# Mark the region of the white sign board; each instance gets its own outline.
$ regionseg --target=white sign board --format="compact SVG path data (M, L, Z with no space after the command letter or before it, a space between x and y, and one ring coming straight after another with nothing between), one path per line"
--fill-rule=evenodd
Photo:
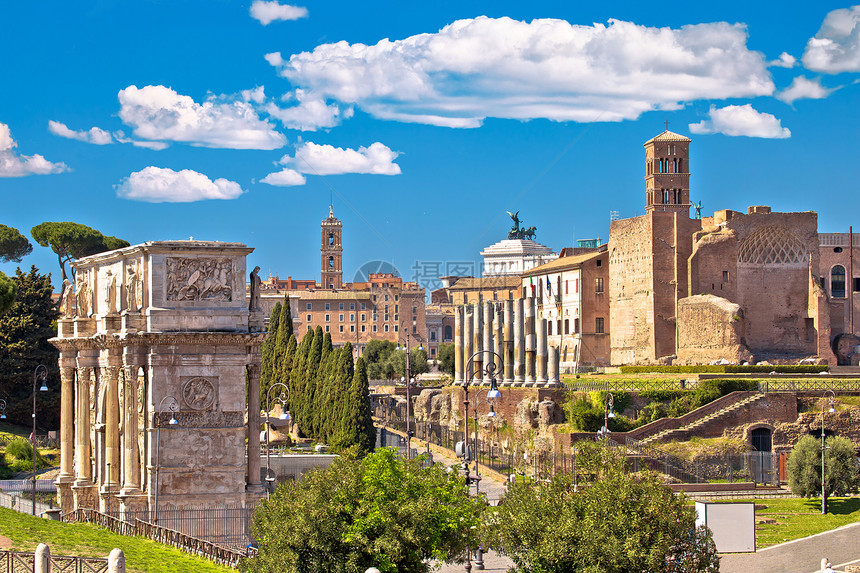
M695 502L697 517L696 522L697 526L705 525L711 530L718 553L730 553L755 552L755 518L754 503L729 503Z

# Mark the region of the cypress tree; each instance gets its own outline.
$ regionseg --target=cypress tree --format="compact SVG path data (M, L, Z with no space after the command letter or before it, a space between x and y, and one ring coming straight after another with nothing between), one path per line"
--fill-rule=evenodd
M344 412L342 417L340 433L336 442L341 449L357 444L362 456L369 453L374 449L376 438L376 430L373 424L370 402L367 366L363 358L359 357L355 365L355 370L344 405Z
M261 346L261 353L262 357L260 386L261 404L265 405L265 399L268 389L274 381L273 378L273 357L279 318L281 310L281 303L277 302L271 313L267 330L270 334Z
M338 352L333 374L330 378L330 389L327 393L327 421L325 427L325 433L328 439L332 439L340 431L342 424L342 419L345 409L345 404L348 398L348 392L354 373L353 357L351 344L347 342Z
M310 346L307 359L303 367L302 374L304 391L303 398L303 419L307 421L306 426L312 437L317 438L316 419L313 410L315 402L315 395L317 391L316 384L317 373L319 368L323 338L322 326L317 326L313 334L312 342Z
M291 392L293 396L292 403L295 410L293 413L296 418L295 422L298 426L301 433L308 437L307 423L302 417L303 410L306 398L301 375L312 341L313 337L309 332L302 339L298 346L291 362L291 370L290 379L292 383Z
M274 354L275 358L274 367L277 371L276 380L289 385L291 369L291 357L287 356L286 348L290 337L293 333L293 327L290 308L289 299L287 295L285 295L278 322L278 326Z

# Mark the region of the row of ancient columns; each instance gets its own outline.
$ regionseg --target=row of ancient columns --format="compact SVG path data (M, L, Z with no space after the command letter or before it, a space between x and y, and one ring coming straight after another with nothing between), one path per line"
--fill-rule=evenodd
M98 508L103 511L115 511L121 508L114 499L119 498L121 504L126 507L145 505L142 488L142 476L138 438L138 374L141 365L124 362L120 352L100 356L98 350L75 353L62 352L60 357L61 375L61 465L57 483L61 506L67 511L72 508ZM91 396L91 381L95 375L98 382L99 394L104 393L103 402L99 404L99 395ZM120 403L120 385L122 379L124 403ZM91 424L91 408L95 413L95 428Z
M486 302L455 307L455 384L473 383L489 384L492 377L505 386L546 387L559 386L559 348L547 345L547 321L537 317L535 297L522 299Z

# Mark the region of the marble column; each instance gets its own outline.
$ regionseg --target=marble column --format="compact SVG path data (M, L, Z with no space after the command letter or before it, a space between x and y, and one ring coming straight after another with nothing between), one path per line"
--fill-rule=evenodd
M505 359L504 330L504 312L502 303L494 303L494 322L495 326L494 349L498 356L496 359L497 363L496 378L497 382L501 382L504 378Z
M93 368L88 366L82 367L80 359L78 365L75 434L75 447L76 477L73 487L74 505L75 509L82 508L96 509L97 505L97 499L95 493L95 486L92 480L92 461L90 411L91 398L90 389Z
M455 365L454 384L462 384L464 378L463 373L464 349L463 344L464 310L464 306L455 306L455 313L454 340L455 348Z
M472 359L474 348L473 344L474 334L473 307L467 306L463 306L464 316L463 324L464 328L463 340L464 344L463 373L463 384L471 381L470 379L474 370L474 362Z
M248 440L247 452L248 460L247 491L257 493L264 490L261 481L261 464L260 441L261 416L260 393L260 364L250 364L247 366L248 376L248 419L247 434Z
M473 317L474 323L474 342L473 353L477 354L474 359L474 378L473 382L480 385L483 381L483 363L484 357L483 352L483 306L480 302L474 305Z
M127 496L141 493L141 480L138 445L138 378L139 366L126 366L123 370L124 377L123 408L123 476L121 495Z
M524 318L525 336L525 361L526 367L524 385L528 387L534 386L535 382L535 345L536 341L535 332L535 319L536 299L533 297L528 297L525 301L525 314Z
M524 309L524 299L519 297L514 303L513 345L514 347L514 376L513 381L514 385L522 385L524 381L525 367L524 369L525 357Z
M547 386L552 387L560 386L559 372L560 370L560 355L559 348L555 346L549 348L549 365Z
M74 419L75 415L74 402L74 389L76 366L76 356L61 351L60 361L61 391L60 426L60 451L61 459L60 472L55 482L57 487L59 505L66 511L71 511L74 507L74 501L71 487L74 480Z
M513 337L514 323L513 301L509 299L504 301L504 329L503 338L504 360L504 375L502 384L506 386L513 384L514 370Z
M498 366L493 355L494 349L494 342L493 338L494 330L494 306L492 302L486 302L484 310L483 336L484 360L484 364ZM483 383L489 383L491 377L486 373L482 378Z
M536 372L536 384L543 387L547 381L547 323L546 319L538 317L536 321L537 330L536 335L536 356L535 360Z
M118 389L120 368L112 365L101 368L102 378L106 382L104 428L105 476L101 484L100 493L101 510L105 512L112 512L119 509L118 504L114 503L113 499L120 486L121 463L119 421L120 410Z

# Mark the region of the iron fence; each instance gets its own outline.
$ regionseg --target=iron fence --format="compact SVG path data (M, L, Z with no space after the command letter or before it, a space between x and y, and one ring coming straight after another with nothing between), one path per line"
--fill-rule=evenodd
M50 555L51 570L61 573L103 573L108 571L108 558L99 558L68 556L58 556ZM35 553L8 551L0 551L0 571L4 568L6 573L32 573L35 569Z
M33 513L33 503L31 498L26 498L22 495L17 493L14 494L0 493L0 507L14 510L23 513L29 514ZM49 510L57 508L53 502L46 504L42 502L36 501L35 506L35 515L40 515Z
M121 514L118 510L112 510L102 514L108 517L120 521L131 523L136 521L171 530L187 536L227 548L240 549L246 548L252 540L250 530L253 508L237 506L224 506L220 507L161 508L157 513L153 510L127 511Z

